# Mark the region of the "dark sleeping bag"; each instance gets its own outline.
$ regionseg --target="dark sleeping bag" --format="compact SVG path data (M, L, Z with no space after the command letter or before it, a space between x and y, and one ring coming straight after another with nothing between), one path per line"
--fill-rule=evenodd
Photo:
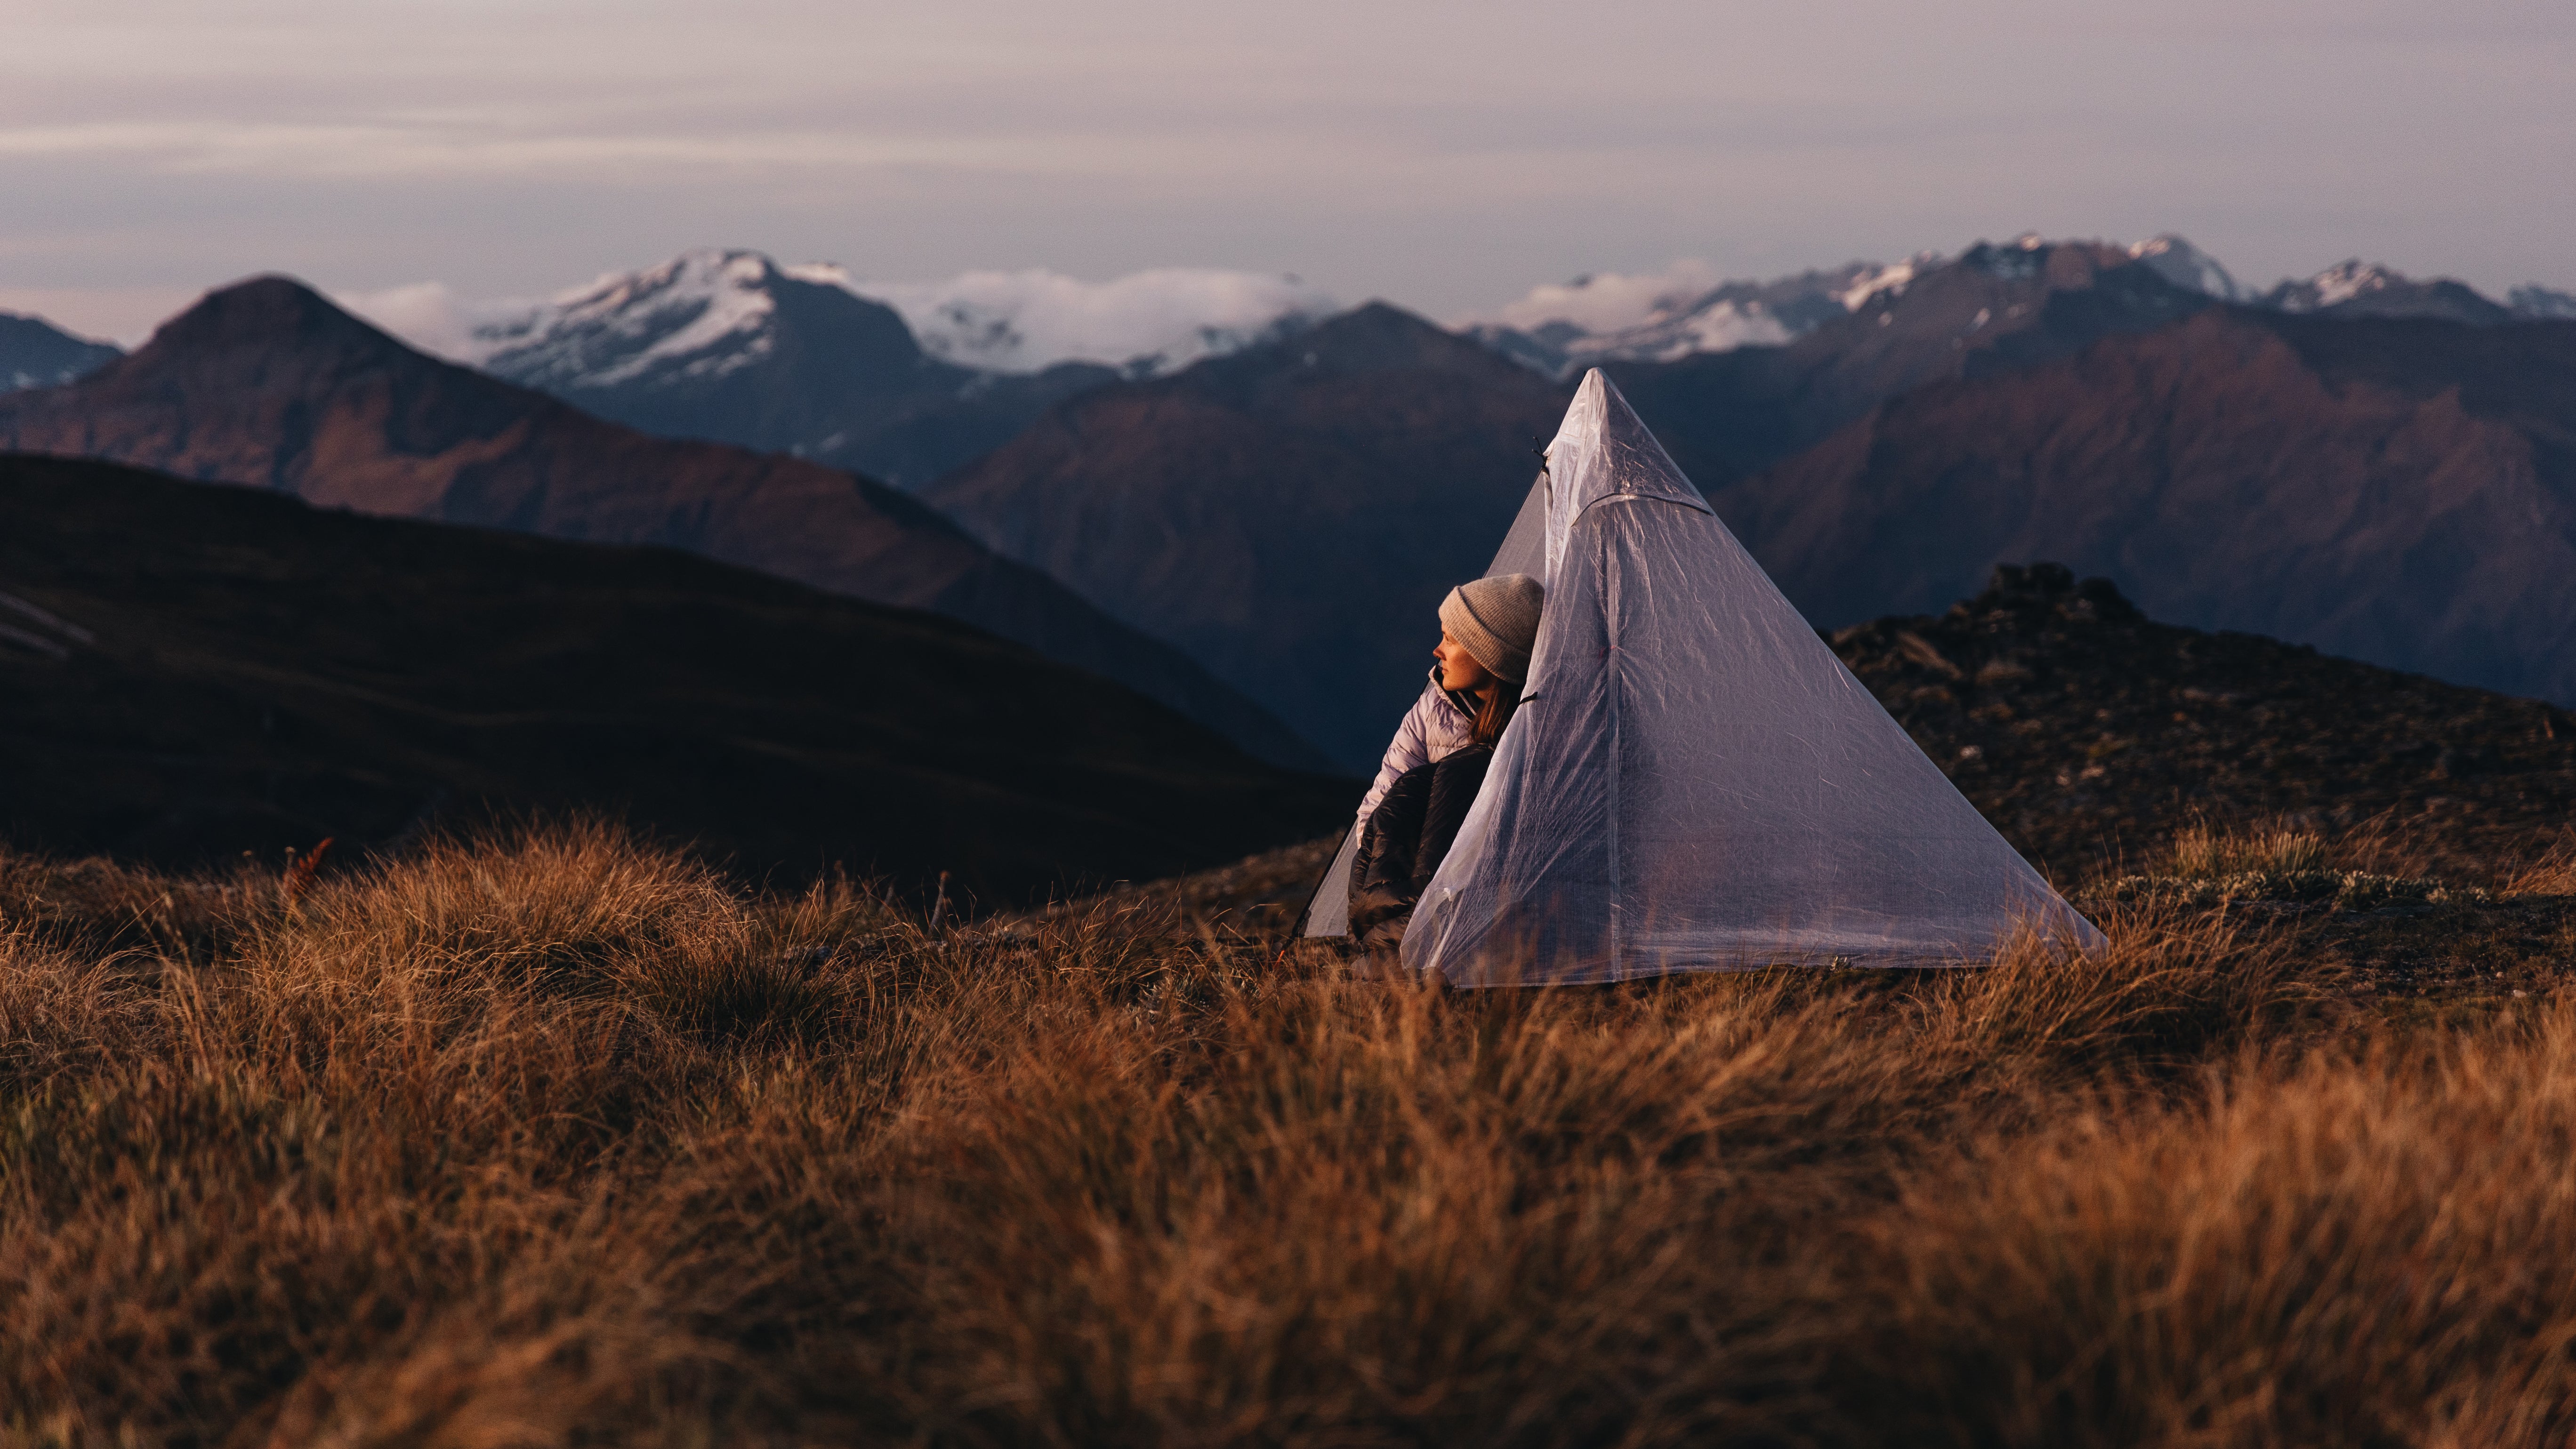
M1364 823L1350 878L1350 929L1353 939L1367 949L1391 951L1399 944L1414 907L1448 851L1480 789L1493 753L1490 746L1472 745L1398 776Z

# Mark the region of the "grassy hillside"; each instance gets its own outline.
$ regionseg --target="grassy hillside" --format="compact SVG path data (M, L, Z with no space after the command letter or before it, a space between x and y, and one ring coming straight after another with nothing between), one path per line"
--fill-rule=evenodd
M619 815L758 873L868 872L1010 899L1088 879L1165 876L1334 827L1348 810L1351 786L1261 766L1210 732L1119 686L941 617L858 602L668 550L603 547L317 510L278 495L189 484L104 464L0 457L0 836L24 846L180 864L338 841L343 851L400 840L444 818L577 807Z
M1350 979L1337 963L1171 910L1188 888L1006 926L937 924L848 887L751 897L696 866L595 831L428 845L396 863L300 885L264 872L187 880L0 858L0 1437L31 1444L1778 1444L2560 1445L2576 1427L2576 1164L2576 1004L2563 994L2576 877L2559 861L2380 913L2098 904L2111 949L2081 962L2012 947L1986 971L1913 974L1778 972L1541 995L1452 995ZM2556 924L2518 948L2526 976L2383 1005L2319 931L2370 924L2435 938L2493 910ZM2268 846L2206 840L2156 861L2167 873Z
M1451 993L1360 978L1336 950L1282 935L1328 840L1079 903L970 920L837 877L765 890L606 825L421 832L401 850L312 877L255 859L186 874L0 850L0 1444L1743 1445L2562 1446L2576 1427L2576 839L2566 828L2576 746L2561 712L2250 638L2167 628L2056 569L2027 569L1940 617L1885 620L1835 636L1839 653L2109 937L2090 959L2012 942L1976 971L1894 973L1781 970L1549 993ZM1138 858L1172 831L1081 814L1151 798L1186 823L1301 790L1122 693L973 634L679 558L340 517L245 495L145 483L50 501L52 530L0 529L7 702L12 803L174 779L219 800L408 802L381 761L516 762L674 790L740 757L797 762L793 788L708 790L752 822L852 821L831 790L966 801L937 828L1026 850L1022 819ZM548 703L521 714L477 702L497 661ZM241 537L186 502L220 496L275 511ZM967 773L1009 750L1048 751L990 785ZM265 544L305 532L326 544L290 571ZM540 551L481 573L485 546Z

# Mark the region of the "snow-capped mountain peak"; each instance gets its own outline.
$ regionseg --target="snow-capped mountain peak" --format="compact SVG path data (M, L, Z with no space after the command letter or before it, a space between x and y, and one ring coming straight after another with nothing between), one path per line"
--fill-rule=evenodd
M2408 284L2410 279L2379 263L2365 263L2355 258L2334 265L2301 282L2285 281L2274 292L2272 302L2280 310L2292 312L2316 311L2346 303L2371 294L2385 292Z
M2285 280L2259 299L2259 304L2290 313L2334 312L2347 316L2443 319L2477 325L2495 325L2510 322L2525 314L2482 295L2464 283L2444 277L2422 282L2379 263L2366 263L2352 258L2303 280Z
M686 377L715 377L754 363L770 349L769 324L777 306L773 288L782 272L767 256L744 249L698 249L639 272L606 275L508 319L483 322L471 330L470 360L528 385L546 388L575 383L588 387L610 387L670 366Z

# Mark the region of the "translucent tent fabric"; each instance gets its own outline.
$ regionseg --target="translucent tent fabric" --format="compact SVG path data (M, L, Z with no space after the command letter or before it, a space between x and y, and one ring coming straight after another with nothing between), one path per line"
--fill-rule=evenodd
M1548 594L1523 705L1500 742L1481 794L1413 916L1400 952L1407 968L1463 986L1597 981L1786 963L1910 966L1965 965L2024 928L2083 949L2102 940L1993 829L1838 660L1735 539L1603 375L1587 373L1492 572L1537 574ZM1345 934L1349 841L1309 910L1307 935Z

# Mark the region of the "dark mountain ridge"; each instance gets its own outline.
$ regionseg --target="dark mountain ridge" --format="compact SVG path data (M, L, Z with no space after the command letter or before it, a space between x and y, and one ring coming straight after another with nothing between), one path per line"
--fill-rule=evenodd
M673 546L871 601L942 612L1136 688L1278 763L1317 765L1321 758L1272 716L1164 644L1110 618L1040 573L996 555L939 515L884 485L802 460L653 437L594 418L552 398L415 352L287 278L262 278L216 291L161 329L146 347L73 385L0 396L0 448L120 461L206 481L274 489L326 507L512 529L566 539Z
M531 812L600 811L702 846L752 875L808 876L836 864L926 887L946 871L958 890L1013 901L1087 881L1146 877L1213 863L1330 827L1349 810L1348 782L1279 772L1129 690L936 615L872 605L667 549L598 546L320 509L274 494L210 487L97 462L0 456L0 832L15 846L182 864L336 840L344 852L397 841L428 826Z

